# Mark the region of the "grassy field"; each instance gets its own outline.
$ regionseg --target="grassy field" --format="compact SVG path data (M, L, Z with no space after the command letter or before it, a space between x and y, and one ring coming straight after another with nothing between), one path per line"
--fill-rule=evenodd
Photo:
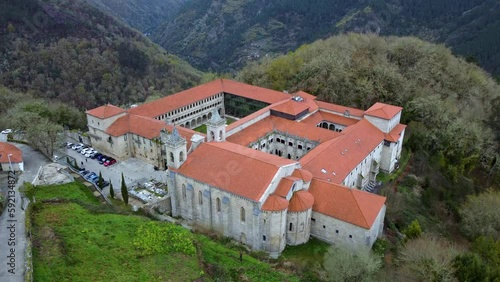
M271 265L244 254L241 263L239 257L240 248L236 245L230 245L213 240L201 234L194 234L179 226L168 223L154 221L146 217L134 214L125 209L97 204L97 200L84 186L77 183L60 185L35 187L33 193L37 201L32 208L31 220L32 224L34 281L192 281L202 277L208 281L298 281L297 277L273 269ZM181 251L171 251L177 247ZM159 249L155 246L166 246Z

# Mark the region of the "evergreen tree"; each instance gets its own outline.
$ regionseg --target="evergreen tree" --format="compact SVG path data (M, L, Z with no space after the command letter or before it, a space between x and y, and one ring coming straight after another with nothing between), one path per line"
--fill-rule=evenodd
M125 182L123 172L122 174L121 187L121 191L122 197L124 202L128 205L128 190L126 185Z
M110 186L109 190L110 188L110 197L113 198L114 198L114 190L113 185L111 181L111 179L109 180Z
M99 188L102 189L104 185L104 180L102 176L102 174L100 171L99 174L98 183L97 183Z

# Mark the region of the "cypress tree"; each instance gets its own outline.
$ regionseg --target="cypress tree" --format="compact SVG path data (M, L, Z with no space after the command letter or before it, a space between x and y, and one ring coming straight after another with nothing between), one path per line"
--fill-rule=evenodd
M111 179L109 180L110 186L110 197L113 198L114 198L114 190L113 185L111 181Z
M122 173L121 190L122 197L124 202L128 205L128 190L126 186L123 173Z
M98 183L97 183L99 188L102 189L103 189L104 183L104 179L103 179L101 171L99 173Z

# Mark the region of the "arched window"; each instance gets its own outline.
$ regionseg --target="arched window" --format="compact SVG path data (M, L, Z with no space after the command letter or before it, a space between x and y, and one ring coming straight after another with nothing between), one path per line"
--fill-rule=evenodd
M180 162L183 162L184 160L184 154L182 150L179 154L179 158Z
M222 130L220 130L219 135L219 140L222 140L223 134Z
M182 184L182 195L183 199L186 199L186 188L185 184Z
M170 152L170 160L173 164L174 160L174 156L173 152Z
M299 228L300 232L302 232L304 231L304 224L303 221L300 225L300 230Z
M210 132L211 136L211 140L215 140L215 133L212 131Z
M221 206L220 199L218 198L216 198L216 208L217 212L221 212Z
M266 241L266 237L267 236L263 235L263 241Z
M240 213L240 218L241 222L245 222L246 220L245 209L242 207L241 206Z
M198 195L199 205L202 205L203 203L202 192L200 191L198 191Z

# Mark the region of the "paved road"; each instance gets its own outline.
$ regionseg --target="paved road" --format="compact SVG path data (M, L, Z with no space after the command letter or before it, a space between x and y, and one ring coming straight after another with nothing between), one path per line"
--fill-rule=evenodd
M23 208L27 206L27 203L22 204L19 190L19 186L24 182L32 182L40 167L50 162L46 157L30 148L28 145L11 143L18 147L23 151L23 155L25 171L21 174L17 174L18 180L17 184L14 189L15 197L15 206L12 211L6 210L0 215L0 281L13 282L23 282L25 270L25 250L26 246L25 227L25 212ZM8 187L7 178L2 176L0 186L2 191L6 191ZM12 213L13 217L10 216Z

